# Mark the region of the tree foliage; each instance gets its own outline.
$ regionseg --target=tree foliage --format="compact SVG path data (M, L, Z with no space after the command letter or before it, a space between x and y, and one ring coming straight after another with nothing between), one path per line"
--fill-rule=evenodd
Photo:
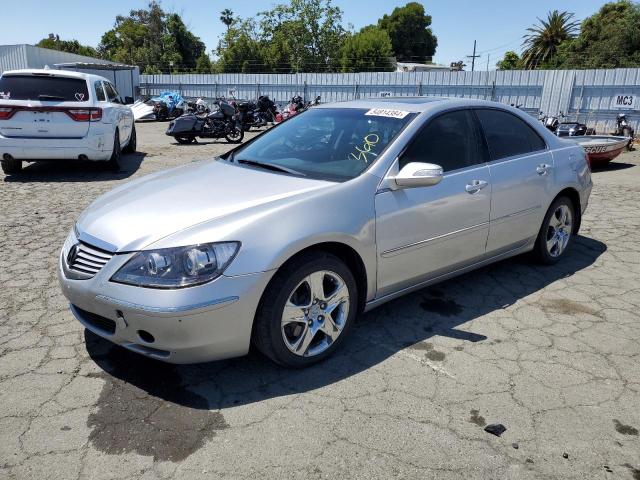
M527 29L527 33L524 37L523 45L525 48L522 59L525 68L530 69L543 65L551 60L556 54L560 45L564 42L573 38L578 30L579 23L573 20L574 14L565 11L561 12L555 10L548 13L547 19L542 19L538 18L539 23Z
M364 28L359 32L346 38L342 46L340 59L342 72L381 71L393 70L393 66L391 60L393 53L391 40L386 30L373 26L369 26Z
M157 1L152 0L147 9L132 10L128 16L117 15L114 27L103 35L98 50L102 57L115 61L139 66L144 73L156 73L172 71L191 71L195 69L197 60L205 50L205 45L199 38L189 31L179 15L175 14L166 14L162 9Z
M424 6L416 2L411 2L402 7L396 7L390 15L384 15L378 22L378 26L387 32L391 40L393 50L398 61L417 62L430 61L436 50L437 44L437 38L429 27L432 21L432 16L425 14Z
M223 40L221 40L216 51L218 58L215 67L216 72L239 73L251 73L264 71L263 47L256 37L255 27L252 21L246 21L242 22L236 19L228 29Z
M75 54L93 57L97 57L98 53L93 47L80 44L77 40L61 40L58 34L49 34L48 38L44 38L37 43L36 46Z
M502 60L501 60L496 63L496 67L500 70L513 70L522 68L522 61L520 57L516 52L512 51L507 51L504 56Z
M339 64L339 53L345 31L341 24L343 12L329 0L290 0L290 3L276 5L271 11L260 12L260 38L271 68L276 71L283 66L296 72L335 71Z
M609 3L602 6L598 12L583 21L579 35L573 39L562 44L558 50L557 59L549 66L559 68L603 68L640 67L640 5L625 0Z

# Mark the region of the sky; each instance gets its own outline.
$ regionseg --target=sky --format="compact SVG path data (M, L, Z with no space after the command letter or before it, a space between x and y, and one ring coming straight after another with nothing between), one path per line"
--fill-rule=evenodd
M575 2L504 0L434 0L421 2L433 19L431 27L438 39L438 47L433 61L447 65L452 61L463 60L470 65L466 56L472 54L474 40L477 40L477 54L482 56L476 60L476 70L486 70L488 60L491 70L507 50L519 51L525 29L536 22L536 17L543 17L552 9L566 9L575 13L575 18L581 20L597 11L605 1L585 0ZM86 45L97 46L103 33L113 27L115 16L146 6L147 0L20 0L3 2L3 25L0 31L0 45L25 43L34 44L51 33L57 33L63 39L76 39ZM192 31L204 41L209 52L216 47L219 38L225 27L219 20L219 12L225 8L231 8L236 16L250 17L281 2L270 0L162 0L161 5L166 11L179 13ZM406 4L410 0L333 0L343 11L343 24L352 24L355 29L374 23L385 13L390 13L394 7Z

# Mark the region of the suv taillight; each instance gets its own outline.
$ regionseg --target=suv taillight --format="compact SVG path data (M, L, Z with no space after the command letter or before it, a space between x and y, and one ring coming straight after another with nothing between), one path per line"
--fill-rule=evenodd
M0 120L7 120L11 118L14 114L16 110L12 107L0 107Z
M102 119L102 108L89 108L87 109L69 109L65 111L74 121L83 122L93 122L98 121Z

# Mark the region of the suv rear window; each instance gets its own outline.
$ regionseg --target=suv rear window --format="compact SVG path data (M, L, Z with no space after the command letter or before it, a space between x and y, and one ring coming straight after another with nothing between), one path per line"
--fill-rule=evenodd
M0 100L21 100L60 101L86 102L90 100L86 81L82 79L48 76L16 75L14 75L0 77Z

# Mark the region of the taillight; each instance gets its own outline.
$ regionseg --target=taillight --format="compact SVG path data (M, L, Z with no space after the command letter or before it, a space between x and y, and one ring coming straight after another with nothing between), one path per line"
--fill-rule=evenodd
M102 116L102 109L98 108L91 108L87 109L69 109L65 111L74 121L83 122L93 122L101 120Z
M11 118L14 114L16 110L12 107L0 107L0 120L6 120Z

